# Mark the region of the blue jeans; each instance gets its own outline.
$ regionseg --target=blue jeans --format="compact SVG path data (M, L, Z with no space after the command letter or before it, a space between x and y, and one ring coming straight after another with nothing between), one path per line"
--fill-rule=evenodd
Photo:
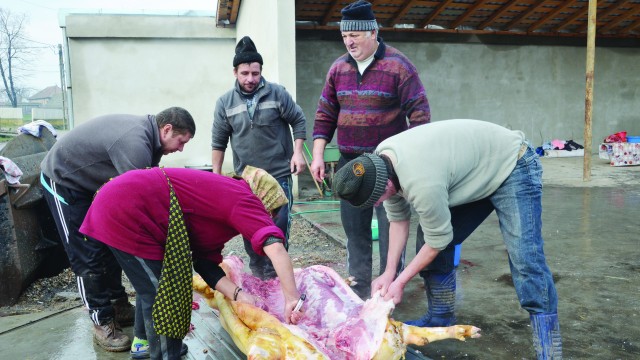
M354 277L355 284L351 287L356 294L363 299L369 298L371 293L372 269L372 255L373 251L372 246L372 231L371 226L374 208L375 210L378 223L379 237L378 241L380 257L380 275L384 272L386 267L389 244L389 223L384 207L381 205L377 207L369 208L358 208L353 206L348 202L340 199L341 220L347 239L347 266L348 274ZM405 252L404 250L395 273L399 274L404 267ZM341 156L338 165L338 169L350 160Z
M445 273L453 270L453 254L454 246L463 242L484 220L494 209L498 217L500 227L508 254L513 283L522 308L532 314L541 313L552 313L557 311L557 294L551 272L547 265L543 249L542 226L541 216L542 212L542 169L538 156L530 145L518 162L513 171L496 191L490 197L475 202L451 208L454 239L420 275L424 277L428 272Z
M279 212L275 215L274 220L275 225L281 229L285 237L284 247L288 249L288 242L290 226L290 213L293 202L292 191L291 193L292 177L287 175L286 177L278 178L277 180L286 195L289 202L280 208ZM253 275L263 280L275 278L277 275L270 260L267 256L260 256L252 249L250 241L244 237L244 246L250 260L249 265Z

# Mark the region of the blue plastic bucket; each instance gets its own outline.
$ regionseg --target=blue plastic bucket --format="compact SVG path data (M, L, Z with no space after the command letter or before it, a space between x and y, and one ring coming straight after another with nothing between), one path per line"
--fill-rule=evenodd
M630 143L640 143L640 136L627 136L627 142Z
M459 245L455 245L454 262L454 266L458 266L460 261L461 253L461 244L457 244Z

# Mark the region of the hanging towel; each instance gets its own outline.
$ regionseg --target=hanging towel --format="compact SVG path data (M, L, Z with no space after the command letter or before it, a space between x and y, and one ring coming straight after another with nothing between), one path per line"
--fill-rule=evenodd
M51 124L43 120L37 120L22 126L17 129L18 134L26 133L36 137L41 137L41 127L45 127L52 133L54 137L57 137L57 133Z

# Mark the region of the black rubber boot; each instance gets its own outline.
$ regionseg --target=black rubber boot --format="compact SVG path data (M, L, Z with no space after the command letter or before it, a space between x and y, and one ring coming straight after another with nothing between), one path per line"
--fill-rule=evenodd
M454 325L456 322L454 311L455 305L456 281L456 269L446 274L429 274L425 281L425 285L428 305L427 313L422 318L405 322L408 325L423 327L441 327Z

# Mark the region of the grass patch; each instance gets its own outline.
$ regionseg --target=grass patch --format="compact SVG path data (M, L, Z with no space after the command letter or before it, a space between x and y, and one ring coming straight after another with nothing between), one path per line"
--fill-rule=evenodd
M0 119L0 128L4 130L8 129L15 130L19 127L28 123L31 122L31 117L29 114L28 119ZM65 130L64 123L64 119L52 119L48 120L45 120L49 123L56 129L61 130Z

